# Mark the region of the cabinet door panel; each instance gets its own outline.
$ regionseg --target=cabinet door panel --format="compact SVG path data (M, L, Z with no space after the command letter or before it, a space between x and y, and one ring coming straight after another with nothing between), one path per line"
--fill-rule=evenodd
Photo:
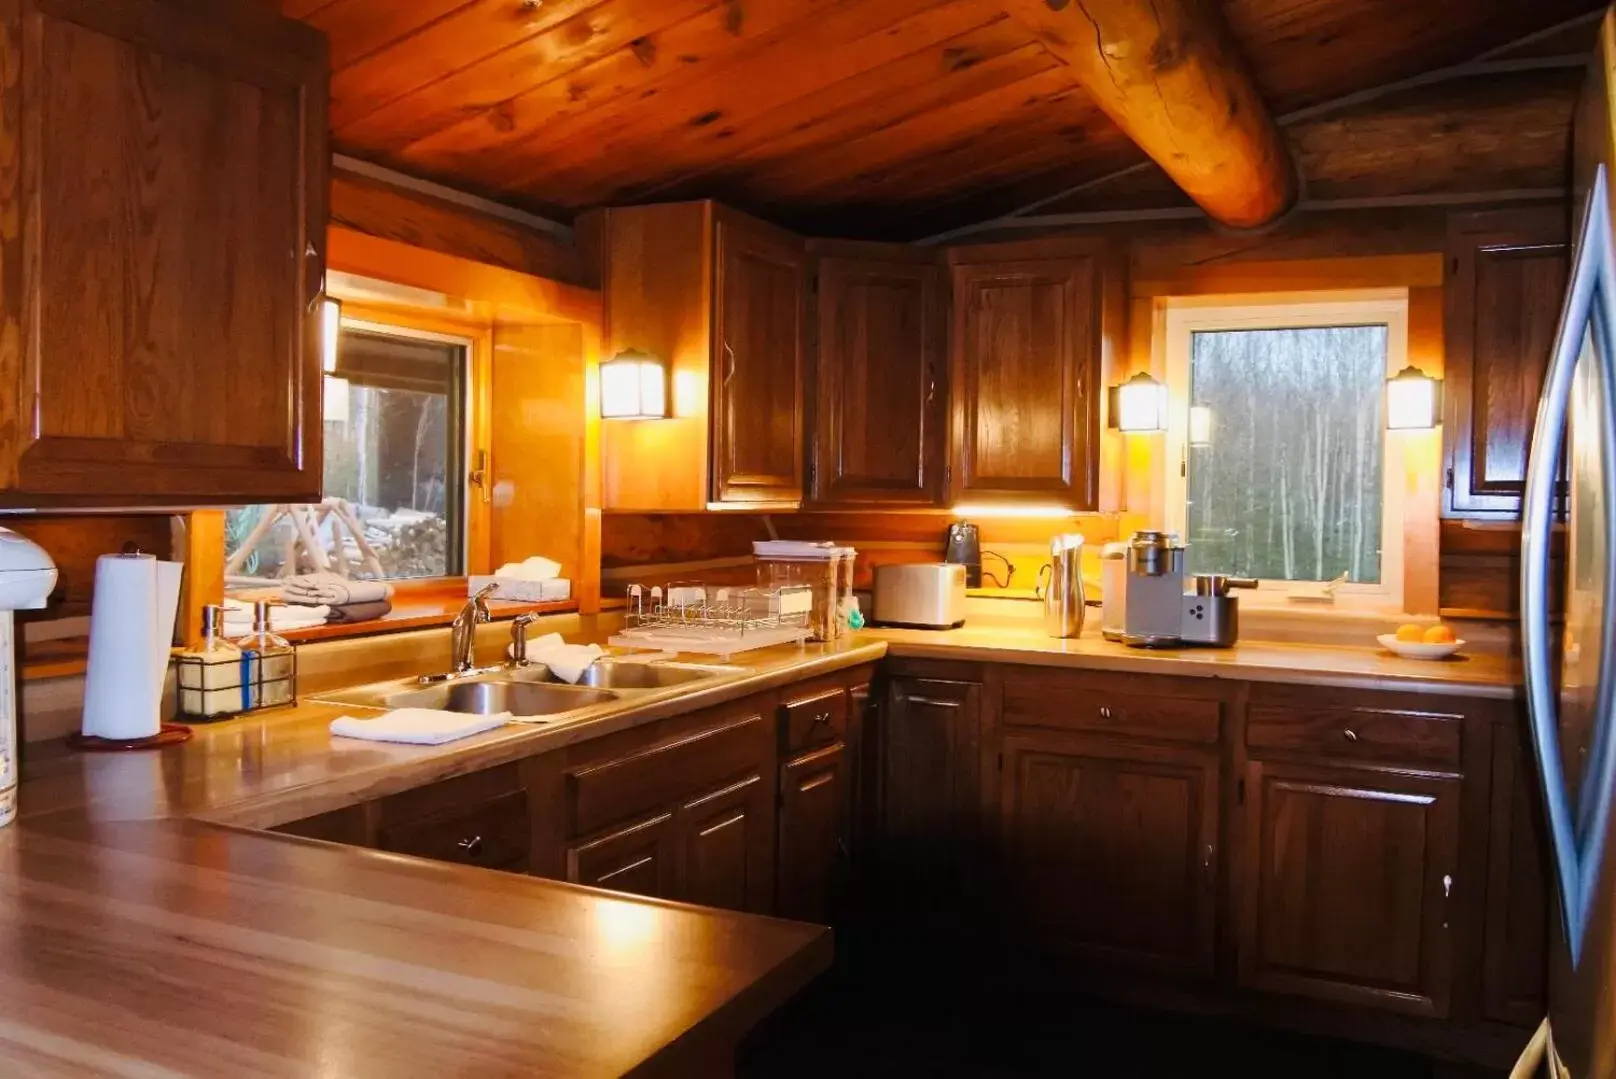
M118 504L309 500L321 490L319 308L325 227L325 50L319 34L235 4L208 7L143 0L112 4L73 0L36 0L16 41L22 82L5 92L23 96L16 188L2 194L27 220L0 242L6 332L23 345L3 378L15 387L15 412L0 438L0 499L13 504Z
M678 898L702 905L763 913L769 911L772 889L769 854L772 849L769 822L768 790L760 775L754 775L717 791L687 801L677 812L677 829L683 864Z
M1064 259L961 265L954 268L953 390L956 461L954 496L1054 501L1085 510L1096 506L1099 352L1099 269L1091 256Z
M1534 421L1568 275L1569 248L1563 211L1523 211L1462 216L1450 230L1445 372L1447 399L1445 434L1451 479L1447 509L1452 513L1518 513Z
M981 688L978 684L928 679L896 678L892 683L881 739L882 784L880 837L885 846L923 848L939 852L952 849L963 836L974 832L978 812Z
M675 851L672 814L664 813L586 842L570 846L566 853L566 879L571 882L653 897L672 898L676 887Z
M823 922L830 920L836 884L840 878L847 841L849 790L846 746L836 742L782 766L778 851L778 913L784 917Z
M1530 754L1514 731L1499 730L1495 733L1483 961L1483 1014L1488 1018L1525 1026L1536 1024L1544 1015L1549 947L1551 881L1543 814Z
M1013 924L1030 927L1044 943L1104 961L1211 976L1214 956L1218 755L1213 751L1176 747L1119 746L1112 742L1050 731L1010 735L1005 739L999 816Z
M817 263L817 336L814 499L823 504L932 504L941 500L945 442L943 413L946 396L939 359L938 270L934 265L824 256Z
M1451 963L1450 923L1458 841L1457 815L1459 780L1345 768L1254 762L1248 765L1240 959L1241 983L1251 987L1437 1017L1447 1014Z
M801 323L806 263L799 243L790 237L725 216L717 224L716 326L719 331L714 357L713 460L714 498L719 501L796 501L802 497L802 427Z

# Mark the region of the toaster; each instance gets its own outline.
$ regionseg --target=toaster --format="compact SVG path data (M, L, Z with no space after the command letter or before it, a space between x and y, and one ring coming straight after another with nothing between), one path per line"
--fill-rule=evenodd
M957 628L963 624L966 593L966 566L959 563L919 563L876 566L874 571L873 620L882 625L937 629Z

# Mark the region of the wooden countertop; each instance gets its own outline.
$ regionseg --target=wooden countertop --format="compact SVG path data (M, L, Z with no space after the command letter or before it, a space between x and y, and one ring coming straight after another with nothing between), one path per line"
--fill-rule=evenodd
M456 1075L593 1076L718 1074L739 1036L830 965L833 945L825 927L620 895L550 881L251 831L609 732L880 658L886 646L869 641L778 649L737 658L736 672L700 685L641 694L552 726L516 725L437 748L332 739L328 721L348 708L310 702L285 711L198 728L190 743L146 754L28 753L17 825L0 831L0 979L7 1015L0 1027L0 1058L38 1075L230 1074L406 1077Z
M1509 699L1521 696L1522 675L1518 659L1480 653L1462 654L1444 661L1405 660L1377 647L1361 648L1251 641L1228 648L1137 649L1104 640L1094 628L1073 640L1047 637L1036 621L1026 619L1023 624L968 625L956 630L870 629L862 637L886 642L893 656L1072 667L1115 672L1220 678L1264 682L1299 683L1346 688L1440 692L1447 695Z

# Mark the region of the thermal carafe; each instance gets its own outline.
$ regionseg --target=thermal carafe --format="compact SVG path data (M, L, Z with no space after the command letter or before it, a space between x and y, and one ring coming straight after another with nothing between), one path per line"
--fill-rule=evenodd
M1082 573L1082 552L1084 541L1082 534L1069 533L1053 536L1050 559L1040 572L1045 631L1052 638L1075 638L1081 634L1085 615L1085 597Z

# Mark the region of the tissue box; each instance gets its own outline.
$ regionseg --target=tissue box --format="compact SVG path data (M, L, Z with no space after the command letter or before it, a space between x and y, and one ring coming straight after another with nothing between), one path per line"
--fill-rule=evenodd
M562 578L539 581L524 580L490 575L473 575L468 578L468 595L473 595L491 583L497 587L492 598L509 601L526 602L544 602L570 599L570 581Z

